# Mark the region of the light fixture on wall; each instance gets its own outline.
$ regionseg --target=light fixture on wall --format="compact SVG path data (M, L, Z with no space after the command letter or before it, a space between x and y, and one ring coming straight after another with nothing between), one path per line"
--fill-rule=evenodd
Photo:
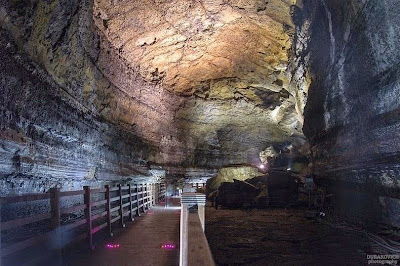
M264 174L267 172L269 167L268 166L266 163L260 163L257 167L259 172L260 172Z

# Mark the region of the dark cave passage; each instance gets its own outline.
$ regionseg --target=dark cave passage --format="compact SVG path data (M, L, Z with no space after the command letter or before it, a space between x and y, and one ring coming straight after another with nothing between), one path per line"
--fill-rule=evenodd
M163 1L50 0L0 0L0 131L1 261L6 265L25 254L26 262L36 266L47 261L34 258L39 253L66 258L87 249L86 242L106 244L113 230L123 238L134 239L132 227L146 226L147 216L165 197L182 196L181 209L170 213L172 219L181 214L180 229L189 234L189 242L198 246L187 251L191 264L208 264L192 261L194 251L201 249L219 265L259 265L370 264L381 255L397 255L400 251L400 13L399 0L271 0L185 0ZM135 220L142 212L144 216L124 230L124 219ZM182 237L176 235L171 246L182 249ZM50 261L54 264L72 265L71 259ZM41 240L37 250L30 249L34 237ZM176 256L159 264L180 264ZM204 223L203 198L207 200ZM133 259L125 265L139 265ZM199 241L190 238L190 234L195 234ZM199 225L205 230L206 240ZM185 195L191 199L185 203Z

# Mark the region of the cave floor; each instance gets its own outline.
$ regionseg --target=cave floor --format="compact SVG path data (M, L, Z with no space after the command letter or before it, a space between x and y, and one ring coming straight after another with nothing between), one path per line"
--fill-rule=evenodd
M216 265L341 265L363 265L367 264L366 254L376 254L376 246L364 235L360 233L341 230L312 219L304 218L305 209L271 209L263 210L253 209L248 211L239 209L220 209L216 210L210 206L206 206L206 234Z

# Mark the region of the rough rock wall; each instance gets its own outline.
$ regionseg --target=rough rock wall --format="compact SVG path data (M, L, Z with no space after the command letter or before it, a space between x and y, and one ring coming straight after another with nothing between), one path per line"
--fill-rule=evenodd
M340 187L343 193L339 206L345 215L372 222L383 222L400 227L400 166L399 162L400 150L400 74L399 70L400 54L400 6L397 0L367 1L348 0L344 1L314 0L304 2L302 9L297 11L299 22L298 31L301 36L308 41L301 53L304 58L309 58L312 81L305 113L304 132L310 141L314 171L318 178L318 182L332 191Z
M46 81L47 74L39 72L37 67L22 54L18 50L5 31L0 30L0 72L2 73L0 82L1 100L0 108L1 112L0 155L1 195L23 192L45 192L49 188L59 184L64 190L81 189L83 185L99 186L106 182L127 178L133 175L145 177L147 173L140 174L141 166L140 155L145 155L144 151L152 149L138 138L123 129L111 124L100 120L95 115L84 108L73 98L55 84Z
M143 165L151 152L155 153L158 149L134 134L121 120L129 102L120 90L108 90L111 85L93 62L91 55L99 54L99 49L95 44L98 40L96 35L91 33L91 9L82 2L76 1L54 1L48 3L44 1L2 1L0 8L0 17L2 24L0 58L1 124L0 173L2 178L1 194L24 192L42 192L55 185L61 185L62 189L81 189L82 185L88 184L98 186L104 183L129 178L146 178L148 173Z
M142 164L149 163L181 166L217 168L224 165L259 162L259 151L272 146L278 151L292 145L301 147L305 140L301 130L302 123L297 114L298 102L295 93L289 93L288 83L285 73L293 28L290 18L290 1L227 1L230 3L202 1L187 8L195 15L183 16L186 11L181 9L180 1L174 4L148 1L138 6L139 1L120 2L81 0L54 0L50 1L2 0L0 7L1 27L12 37L26 62L19 64L22 69L31 65L33 74L22 77L16 72L7 72L7 65L3 65L4 78L2 85L4 105L2 112L2 133L14 129L12 136L20 134L28 139L32 139L33 133L17 122L22 119L33 127L42 128L48 136L41 135L32 142L32 146L39 145L51 150L53 146L61 150L53 152L60 162L45 162L47 157L52 158L50 153L35 150L29 153L25 148L26 142L17 145L9 136L1 138L4 145L17 146L4 151L2 171L3 176L14 177L22 171L25 176L60 178L105 178L115 179L119 176L138 177ZM169 71L175 71L173 57L161 53L164 48L181 53L180 44L198 51L186 54L185 58L190 61L189 67L181 62L178 76L170 74L166 79L160 65L170 66ZM172 36L157 37L156 41L148 43L141 37L170 31L157 24L159 19L174 19L168 27L174 30ZM118 45L119 40L128 35L132 37L132 49ZM18 160L32 161L32 170L18 170ZM172 82L186 74L192 78L189 83ZM231 62L227 69L219 64L225 61L223 51ZM180 33L188 37L186 41L172 41ZM149 56L136 57L128 52L137 50ZM40 120L26 114L29 110L45 119ZM6 60L14 60L5 48L3 56ZM47 106L53 102L66 102L66 106ZM23 79L20 85L13 85L10 79ZM42 104L33 105L33 99L40 99ZM194 25L198 26L195 31L187 30ZM81 163L68 158L81 158ZM131 19L138 11L142 15ZM232 15L236 20L225 21ZM199 53L201 57L188 59ZM53 138L59 138L57 144L53 143ZM225 71L218 72L214 65ZM156 55L164 59L157 62ZM193 74L191 69L201 69ZM40 85L42 92L35 87ZM154 28L155 23L161 28ZM155 8L161 9L154 13Z

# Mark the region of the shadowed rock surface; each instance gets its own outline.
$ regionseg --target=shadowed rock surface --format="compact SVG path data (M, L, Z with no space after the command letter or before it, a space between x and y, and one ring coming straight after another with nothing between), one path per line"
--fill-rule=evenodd
M400 222L400 214L398 210L400 206L400 167L399 163L400 147L400 82L399 64L400 60L400 21L399 17L400 7L397 1L387 0L383 1L346 1L346 5L340 5L334 1L306 1L301 12L303 19L303 26L308 28L309 41L307 49L303 50L303 54L311 56L310 69L313 80L305 112L304 132L310 141L312 161L314 172L318 177L318 183L328 188L330 192L340 194L341 201L337 208L350 219L369 220L374 223L383 222L398 226Z
M9 51L12 48L16 56L24 61L15 65L31 73L22 79L17 92L11 76L19 74L8 69L8 64L3 64L5 77L2 81L3 99L4 132L11 136L3 139L5 145L2 170L4 176L15 177L20 175L37 177L110 180L125 176L135 178L142 173L147 174L146 165L152 163L183 167L207 168L217 168L228 164L259 163L259 152L272 145L278 150L287 147L301 147L305 141L302 131L302 106L298 106L296 96L291 93L286 71L293 32L289 1L274 1L267 3L260 1L203 2L155 3L149 1L112 3L108 1L36 1L7 1L0 6L3 31L4 59L14 60ZM39 128L46 133L34 138L33 133L20 124L21 119L32 128ZM54 156L43 150L52 148L52 138L58 138L59 151L53 150ZM60 162L45 162L38 157L59 158ZM28 96L15 102L11 99L22 92ZM19 146L8 138L23 137ZM44 104L35 105L40 98ZM33 114L28 117L27 110L32 110ZM64 171L48 170L59 169L62 164ZM23 147L31 145L30 151ZM21 113L15 109L25 109ZM36 146L44 147L40 151Z
M151 180L167 176L174 180L182 178L203 179L214 177L221 168L276 164L301 175L313 173L318 186L335 195L335 211L347 218L376 225L382 223L397 227L400 223L399 112L400 12L397 0L348 0L339 2L331 0L290 1L286 0L168 1L44 0L2 0L0 4L0 95L0 171L2 195L26 192L43 192L58 184L63 190L80 188L85 185L102 186L105 182ZM307 169L307 155L311 163Z

